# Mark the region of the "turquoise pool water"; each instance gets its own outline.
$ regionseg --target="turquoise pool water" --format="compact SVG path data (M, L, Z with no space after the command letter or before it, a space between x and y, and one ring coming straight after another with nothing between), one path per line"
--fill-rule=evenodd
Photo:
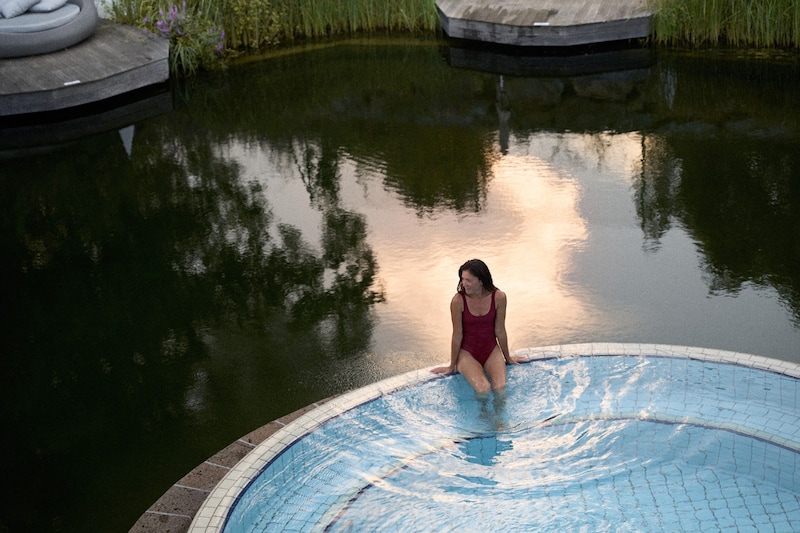
M225 532L290 531L800 531L800 381L794 376L761 368L744 354L705 360L656 351L646 356L630 353L584 356L536 354L530 362L510 368L507 401L480 403L461 376L431 379L420 372L405 385L387 386L365 402L354 398L320 418L303 421L293 434L281 436L261 462L250 463L251 478L239 471L239 488L227 492L220 505L210 502Z

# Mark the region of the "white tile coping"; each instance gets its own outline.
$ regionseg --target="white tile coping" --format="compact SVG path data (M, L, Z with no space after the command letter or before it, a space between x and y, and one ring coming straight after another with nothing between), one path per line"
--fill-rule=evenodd
M430 372L432 366L395 376L344 394L319 406L291 422L261 443L237 463L209 494L190 525L189 533L217 533L222 531L226 518L240 493L259 475L269 462L294 442L331 419L357 406L402 388L440 377ZM512 353L528 361L593 356L642 356L671 357L732 364L768 371L800 379L800 364L756 355L715 349L674 345L627 343L585 343L581 344L554 345L516 350Z

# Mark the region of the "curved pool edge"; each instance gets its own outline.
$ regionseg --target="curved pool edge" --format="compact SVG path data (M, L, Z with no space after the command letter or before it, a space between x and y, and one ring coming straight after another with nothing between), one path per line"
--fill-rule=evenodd
M239 438L198 465L175 483L141 515L129 531L139 533L184 533L188 532L192 521L213 489L238 462L257 447L256 446L293 421L334 398L334 396L313 403L268 423Z
M633 343L585 343L579 344L554 345L516 350L515 355L524 357L529 361L540 359L585 356L629 356L670 357L683 358L703 361L734 364L784 375L800 379L800 364L788 361L747 353L700 347L677 345Z
M430 373L431 366L398 375L352 391L317 402L269 423L239 439L204 462L170 488L155 504L143 514L131 530L139 532L167 530L180 533L208 533L222 531L227 515L239 496L270 460L293 442L331 418L364 403L402 388L441 377ZM731 364L759 369L800 379L800 364L758 355L708 348L674 345L634 343L583 343L577 344L554 345L520 349L512 352L527 361L594 356L627 356L672 357Z

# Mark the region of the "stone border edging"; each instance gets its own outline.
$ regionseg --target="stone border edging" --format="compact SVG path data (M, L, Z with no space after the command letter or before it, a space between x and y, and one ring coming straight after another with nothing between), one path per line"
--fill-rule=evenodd
M235 441L209 458L178 481L159 498L137 521L129 531L133 533L184 533L188 531L192 521L213 489L230 471L239 462L262 442L290 423L331 400L336 397L330 397L307 406L266 424Z
M231 498L223 494L237 488L228 483L226 487L220 484L235 469L258 468L259 458L242 461L259 447L261 454L270 449L269 439L281 430L285 430L270 447L288 445L297 431L308 432L308 421L298 420L316 409L328 404L321 412L311 418L311 425L317 425L331 418L324 413L340 413L348 408L407 385L441 377L429 374L430 367L391 377L371 385L314 403L269 423L244 436L208 459L177 482L143 514L131 529L131 533L167 532L174 533L186 533L190 531L217 530L215 525L208 526L195 523L200 518L199 522L220 521L219 515L212 521L210 516L197 517L202 508L217 508L208 498L215 493L215 500ZM636 343L583 343L577 344L554 345L516 350L512 353L529 361L555 358L560 359L584 356L635 356L672 357L739 365L784 375L800 379L800 364L751 354L715 349L675 345Z

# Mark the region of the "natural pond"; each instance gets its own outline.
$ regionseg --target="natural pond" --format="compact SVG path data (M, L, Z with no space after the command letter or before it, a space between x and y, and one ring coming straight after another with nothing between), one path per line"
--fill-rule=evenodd
M407 38L345 42L253 60L174 88L167 110L118 128L66 142L0 145L2 268L2 415L5 494L0 512L0 531L127 531L152 502L192 468L245 433L315 401L447 359L450 331L448 308L461 262L482 257L509 298L507 327L512 348L588 342L658 343L708 347L800 362L800 59L797 55L630 51L579 58L516 57L459 49L444 41Z

